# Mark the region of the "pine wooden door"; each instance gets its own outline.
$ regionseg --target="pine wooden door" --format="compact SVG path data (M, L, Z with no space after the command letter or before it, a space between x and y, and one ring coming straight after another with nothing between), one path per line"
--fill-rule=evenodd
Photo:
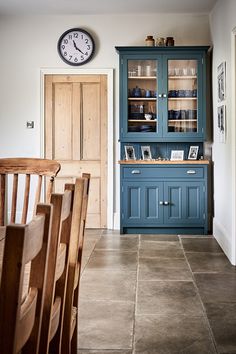
M55 184L56 192L62 192L65 183L73 181L75 177L80 176L83 172L87 172L91 174L91 179L88 209L87 222L86 227L91 228L106 228L107 211L107 80L106 75L45 75L45 157L54 159L59 161L62 167Z

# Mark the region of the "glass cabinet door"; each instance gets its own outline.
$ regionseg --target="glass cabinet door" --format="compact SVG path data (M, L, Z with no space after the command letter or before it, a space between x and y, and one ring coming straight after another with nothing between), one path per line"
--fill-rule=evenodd
M127 133L136 133L144 135L146 133L158 133L158 116L157 93L158 88L157 83L158 60L128 60L128 90L127 105L128 109L127 128Z
M197 74L198 60L185 60L181 59L179 60L168 60L168 114L167 133L198 133L198 89L198 78Z

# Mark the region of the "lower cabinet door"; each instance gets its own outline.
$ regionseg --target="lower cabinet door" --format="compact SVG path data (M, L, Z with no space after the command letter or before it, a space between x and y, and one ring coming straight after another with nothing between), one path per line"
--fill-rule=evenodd
M185 224L191 225L196 224L200 226L200 225L204 225L205 221L205 202L206 198L205 191L205 183L203 182L188 182L184 190L184 216Z
M204 224L205 219L204 208L204 202L205 198L204 191L204 182L194 182L190 181L182 182L178 182L164 182L164 194L165 198L164 205L164 222L167 224L175 224L179 226L184 226L189 225L196 226Z
M143 214L143 220L145 224L146 225L150 225L151 227L154 223L156 225L160 224L163 224L163 220L164 212L162 205L164 189L163 191L163 182L145 182L145 183L142 188L144 196L143 207L144 207Z
M184 216L184 189L186 185L186 183L182 182L164 182L164 202L163 206L164 210L164 223L169 224L183 224L184 222L183 218Z
M203 226L205 221L204 201L205 201L205 186L204 182L182 181L171 181L167 182L159 181L136 181L130 180L123 182L121 199L122 213L122 226L128 226L153 227L157 226L166 227L170 226L185 227L185 226L194 227Z
M159 202L163 200L163 182L140 182L131 181L123 183L122 194L121 198L122 200L122 220L125 225L136 225L153 226L153 224L158 224L163 223L163 209Z

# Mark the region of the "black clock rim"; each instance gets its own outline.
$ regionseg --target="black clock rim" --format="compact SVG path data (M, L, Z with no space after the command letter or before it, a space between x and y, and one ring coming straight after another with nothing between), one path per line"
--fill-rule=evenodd
M57 45L57 50L60 57L65 63L70 65L73 66L81 66L87 63L93 58L95 51L95 43L93 38L91 34L87 31L81 28L71 28L62 33L63 34L59 37ZM62 56L60 49L60 44L63 39L68 33L72 32L74 31L79 31L84 33L85 34L90 37L93 47L93 49L89 58L88 58L84 61L81 63L73 63L65 59L64 56Z

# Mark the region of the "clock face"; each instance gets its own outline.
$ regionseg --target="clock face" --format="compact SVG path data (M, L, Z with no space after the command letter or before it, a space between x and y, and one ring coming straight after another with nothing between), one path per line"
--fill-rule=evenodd
M58 50L59 54L63 61L70 65L76 65L74 66L82 65L88 62L92 57L94 53L95 47L94 41L91 35L86 31L82 29L78 28L74 28L67 31L63 33L59 39L58 44Z

